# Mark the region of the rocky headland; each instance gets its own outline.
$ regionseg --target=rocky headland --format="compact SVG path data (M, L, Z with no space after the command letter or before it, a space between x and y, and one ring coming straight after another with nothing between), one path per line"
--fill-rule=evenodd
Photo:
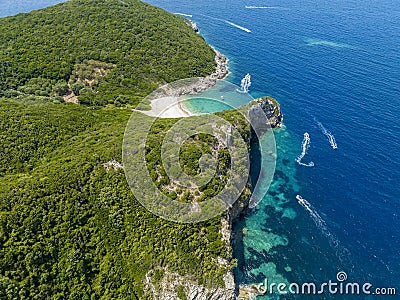
M260 128L265 128L265 130L270 130L282 127L283 123L283 115L280 109L280 104L273 98L269 96L263 96L265 97L257 98L244 107L248 112L251 123ZM231 246L235 242L235 238L232 233L232 227L234 223L240 216L248 211L250 202L250 197L242 201L238 200L227 213L226 218L223 218L221 231ZM238 299L242 300L253 299L258 295L262 295L264 291L257 286L253 285L247 286L235 286L235 292L233 296L225 299ZM266 118L256 118L257 113L254 112L260 112L261 110ZM258 122L265 122L266 119L268 124L255 124ZM233 276L233 271L228 272ZM225 283L229 285L229 282Z
M236 286L233 272L231 269L226 272L223 278L224 282L224 286L220 287L211 288L200 285L191 278L187 276L183 276L164 268L162 279L156 283L152 279L154 275L154 271L149 272L146 277L147 279L146 286L155 299L178 299L176 291L181 286L188 300L214 300L254 299L255 296L262 294L263 290L256 286ZM269 130L282 127L283 116L279 103L272 97L266 96L253 100L248 104L237 109L249 114L248 115L253 125L260 121L267 124L257 124L256 126ZM220 231L222 238L230 248L235 242L235 238L232 231L233 224L240 216L248 211L250 202L250 196L236 201L227 212L221 218L221 226ZM221 267L225 268L231 265L231 261L218 257L218 263ZM263 118L257 118L260 114L264 114ZM250 139L246 142L250 143Z
M234 276L232 270L227 271L223 278L225 286L217 288L208 288L197 283L187 276L183 276L164 268L161 272L164 274L160 282L155 284L153 279L155 270L150 271L146 276L146 284L148 291L157 299L167 300L178 299L177 290L181 286L187 299L192 300L218 300L253 299L257 295L261 295L263 291L257 286L236 286ZM190 112L181 112L182 108L179 104L179 97L186 95L195 95L212 87L220 80L224 79L229 73L227 65L228 59L218 51L214 49L215 53L216 68L214 72L208 76L195 78L185 79L162 86L148 96L145 100L150 102L151 110L142 112L151 116L162 117L160 114L165 107L155 107L159 105L173 106L170 100L176 103L177 110L171 110L173 114L169 114L164 117L190 117ZM273 98L269 96L265 96L252 101L247 105L237 108L247 114L251 123L260 128L265 128L265 130L270 130L282 127L283 117L279 103ZM249 208L250 196L246 199L236 201L223 217L221 217L221 226L220 231L222 238L228 245L232 246L234 242L234 238L232 232L232 226L239 216L245 213ZM228 266L230 262L225 259L219 258L218 261L222 268ZM198 32L197 25L188 19L188 25ZM264 114L264 118L258 118L260 113Z

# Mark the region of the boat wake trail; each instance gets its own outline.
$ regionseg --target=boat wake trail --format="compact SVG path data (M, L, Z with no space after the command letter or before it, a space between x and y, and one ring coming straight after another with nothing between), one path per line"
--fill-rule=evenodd
M302 144L302 153L296 158L296 162L300 165L308 167L313 167L315 162L303 163L302 160L307 153L307 151L310 145L310 138L308 132L304 133L304 136Z
M332 148L336 150L338 147L335 138L332 133L331 133L324 127L322 123L318 121L314 118L314 119L317 123L317 124L321 131L327 138Z
M305 208L309 213L316 225L322 232L325 236L332 236L327 227L325 222L316 211L317 210L313 209L311 205L306 199L302 198L302 196L298 195L297 194L296 198L299 204Z
M246 9L286 9L278 6L245 6Z
M241 26L229 21L225 20L223 21L228 24L244 31L248 33L251 33L251 30L245 27Z
M303 198L299 195L296 195L296 199L301 206L304 207L311 217L316 225L323 235L329 239L329 243L332 248L334 248L338 257L342 262L346 261L346 263L351 263L350 255L350 251L346 248L341 245L339 241L329 230L326 223L318 213L307 200Z
M223 22L239 29L244 31L248 33L251 33L251 30L247 28L234 23L224 19L214 17L209 15L199 14L201 16L215 20Z

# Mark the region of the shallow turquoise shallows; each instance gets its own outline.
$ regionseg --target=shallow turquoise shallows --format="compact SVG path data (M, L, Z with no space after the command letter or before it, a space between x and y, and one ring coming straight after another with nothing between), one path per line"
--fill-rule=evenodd
M228 81L222 80L223 81L218 81L216 85L208 90L205 91L194 96L186 96L183 103L185 107L195 114L212 113L236 108L249 102L254 99L250 94L241 92L240 86L234 85Z

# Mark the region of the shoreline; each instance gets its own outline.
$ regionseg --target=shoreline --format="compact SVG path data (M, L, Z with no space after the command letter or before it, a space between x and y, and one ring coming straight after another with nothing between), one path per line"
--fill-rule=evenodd
M196 115L196 114L192 112L186 107L185 106L182 102L185 102L183 101L178 101L178 106L181 111L189 117L190 116L192 116Z
M164 118L179 118L193 116L197 114L191 111L181 102L188 101L183 97L197 94L215 86L218 80L223 80L230 74L227 64L229 60L217 50L213 48L215 55L216 67L215 72L205 77L191 78L181 80L162 86L145 98L150 104L151 110L142 112L150 116ZM252 299L254 296L263 294L257 285L240 285L236 283L233 268L225 271L223 278L224 286L213 292L212 295L219 296L224 300L247 299ZM250 206L250 197L241 201L237 201L220 217L222 226L218 229L223 239L229 247L228 253L233 252L233 246L237 237L233 231L233 226L240 216L246 213ZM280 112L280 107L278 103L269 97L258 98L257 105L260 105L266 115L274 117L274 113L278 112L274 119L276 124L273 128L277 127L281 123L283 118ZM231 259L221 259L217 262L222 266L230 265ZM196 289L200 292L203 288L199 285Z
M143 101L149 101L150 110L144 110L134 109L149 116L163 118L178 118L194 116L196 114L192 112L182 104L182 96L189 95L195 95L208 89L216 85L219 80L223 80L230 74L228 66L229 59L216 49L211 47L215 53L215 57L214 59L216 63L215 71L211 74L205 77L183 79L176 82L167 84L159 88L146 97Z

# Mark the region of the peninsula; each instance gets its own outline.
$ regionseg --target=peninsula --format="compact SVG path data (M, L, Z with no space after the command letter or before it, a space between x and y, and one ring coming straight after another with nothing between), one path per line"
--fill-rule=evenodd
M125 178L121 147L125 127L133 113L138 122L149 117L133 109L148 95L159 87L183 78L203 78L203 85L197 91L208 88L227 74L226 59L207 45L203 38L192 29L183 18L137 0L72 0L52 7L0 19L0 144L0 298L17 299L25 298L114 299L186 299L234 299L236 290L231 270L235 265L230 244L230 227L233 217L219 217L197 224L180 224L167 221L150 213L133 197ZM158 140L163 137L163 131L173 124L174 119L165 118L156 123L147 143L149 170L161 190L168 187L168 176L157 176L163 171L152 164L159 154ZM189 144L181 154L188 172L198 172L198 158L212 141L206 138ZM205 201L214 194L219 183L214 182L194 197ZM244 209L250 192L248 185L233 215ZM191 201L190 195L180 191L163 191L173 198L182 197L182 201ZM250 137L250 130L245 123L241 134ZM277 106L272 105L269 111L276 116ZM227 119L234 120L234 113L226 112ZM149 108L157 111L156 105Z

